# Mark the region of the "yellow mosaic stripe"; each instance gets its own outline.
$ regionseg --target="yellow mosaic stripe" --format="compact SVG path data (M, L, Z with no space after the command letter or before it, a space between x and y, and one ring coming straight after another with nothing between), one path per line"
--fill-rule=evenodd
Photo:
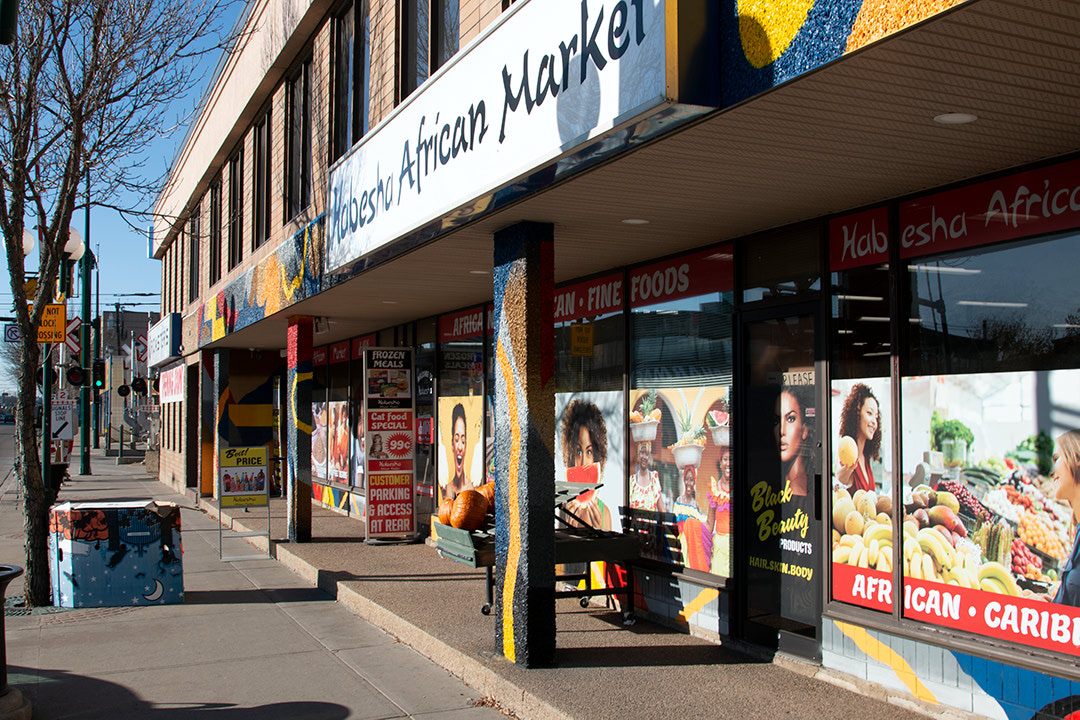
M516 662L516 653L514 637L514 597L519 556L521 551L518 488L518 467L520 459L520 447L521 437L518 419L517 400L514 385L514 373L501 339L497 347L497 358L506 389L511 437L508 471L506 479L509 504L507 515L509 545L503 585L502 605L503 635L503 655L512 662Z
M686 604L681 612L676 616L676 620L683 623L688 623L690 618L705 607L710 602L719 596L719 590L714 588L704 588L690 603Z
M312 425L302 422L298 419L296 402L297 394L297 389L300 382L312 380L313 372L300 373L301 372L294 372L293 384L290 390L290 407L293 419L298 430L311 436L312 430Z
M890 667L916 698L933 703L938 703L936 696L921 682L906 660L886 644L881 642L875 638L864 628L854 625L833 620L839 629L855 643L857 647L870 657Z

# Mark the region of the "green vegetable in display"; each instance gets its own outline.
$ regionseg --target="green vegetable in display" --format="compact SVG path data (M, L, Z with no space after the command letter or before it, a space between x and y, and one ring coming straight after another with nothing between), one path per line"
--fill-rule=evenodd
M974 438L972 431L963 423L957 420L941 418L938 412L934 411L932 417L930 430L931 434L931 450L942 451L942 441L949 439L964 441L969 449L972 445Z
M1038 467L1040 474L1048 476L1052 470L1054 442L1043 430L1036 435L1032 435L1020 443L1014 451L1009 452L1005 455L1024 463L1035 463Z

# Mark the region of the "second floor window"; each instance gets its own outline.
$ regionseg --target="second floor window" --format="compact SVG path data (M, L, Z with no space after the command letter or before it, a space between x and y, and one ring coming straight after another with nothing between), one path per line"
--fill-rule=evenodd
M270 233L271 177L270 173L271 125L269 111L255 127L254 132L253 199L253 229L252 248L257 249L269 239Z
M460 0L404 0L403 4L401 65L402 69L401 88L402 100L418 88L426 79L443 65L458 51L460 44Z
M287 154L287 191L285 221L291 220L309 205L311 192L312 159L311 150L311 122L310 59L302 63L288 80Z
M331 160L335 160L347 152L367 131L369 110L368 103L370 84L369 5L368 0L354 0L336 17L336 27L333 90L333 155Z
M209 285L213 286L221 279L222 229L222 216L221 181L219 177L212 185L210 190L209 245Z
M199 281L200 227L199 217L200 207L197 205L188 222L188 240L189 248L188 255L189 259L188 274L188 301L193 302L198 299L199 291Z
M243 255L243 166L244 166L242 149L229 160L228 240L228 266L231 271L241 262Z

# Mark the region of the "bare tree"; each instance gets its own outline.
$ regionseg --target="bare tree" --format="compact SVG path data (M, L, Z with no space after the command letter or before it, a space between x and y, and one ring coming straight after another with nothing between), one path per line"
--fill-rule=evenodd
M24 491L26 544L26 601L34 607L51 604L47 547L48 504L34 429L35 375L42 355L36 339L46 305L54 296L72 216L78 205L80 185L90 176L96 203L131 212L146 211L161 182L161 176L149 177L144 166L146 144L178 127L169 115L205 78L203 58L218 54L228 41L224 20L238 0L21 0L18 36L13 44L0 49L0 230L3 234L20 337L16 369L18 393L15 434L18 475ZM24 228L35 227L39 253L38 293L28 306L23 250ZM122 199L135 193L145 207L126 207Z

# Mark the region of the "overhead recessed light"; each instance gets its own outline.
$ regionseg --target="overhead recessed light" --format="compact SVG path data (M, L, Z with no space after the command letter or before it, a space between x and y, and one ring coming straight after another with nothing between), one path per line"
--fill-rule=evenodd
M834 296L839 300L852 301L868 301L875 302L884 300L884 297L874 296L853 295L845 294L838 294Z
M470 269L469 274L474 275L487 275L491 274L490 271L484 270L471 270Z
M923 265L909 265L909 272L916 272L920 271L933 272L944 274L971 275L981 273L981 269L945 266Z
M382 304L392 305L394 304L398 304L397 301L391 300L381 300Z
M1008 308L1027 308L1029 303L1017 302L985 301L966 300L959 300L956 304L963 306L991 307Z
M642 225L649 224L649 221L645 219L635 218L628 218L621 221L623 224L634 225Z
M886 317L870 316L863 316L858 318L858 321L869 322L882 322L886 323L890 322L890 318Z
M978 119L976 115L970 113L956 112L952 112L937 115L933 119L936 123L947 125L957 125L973 123Z

